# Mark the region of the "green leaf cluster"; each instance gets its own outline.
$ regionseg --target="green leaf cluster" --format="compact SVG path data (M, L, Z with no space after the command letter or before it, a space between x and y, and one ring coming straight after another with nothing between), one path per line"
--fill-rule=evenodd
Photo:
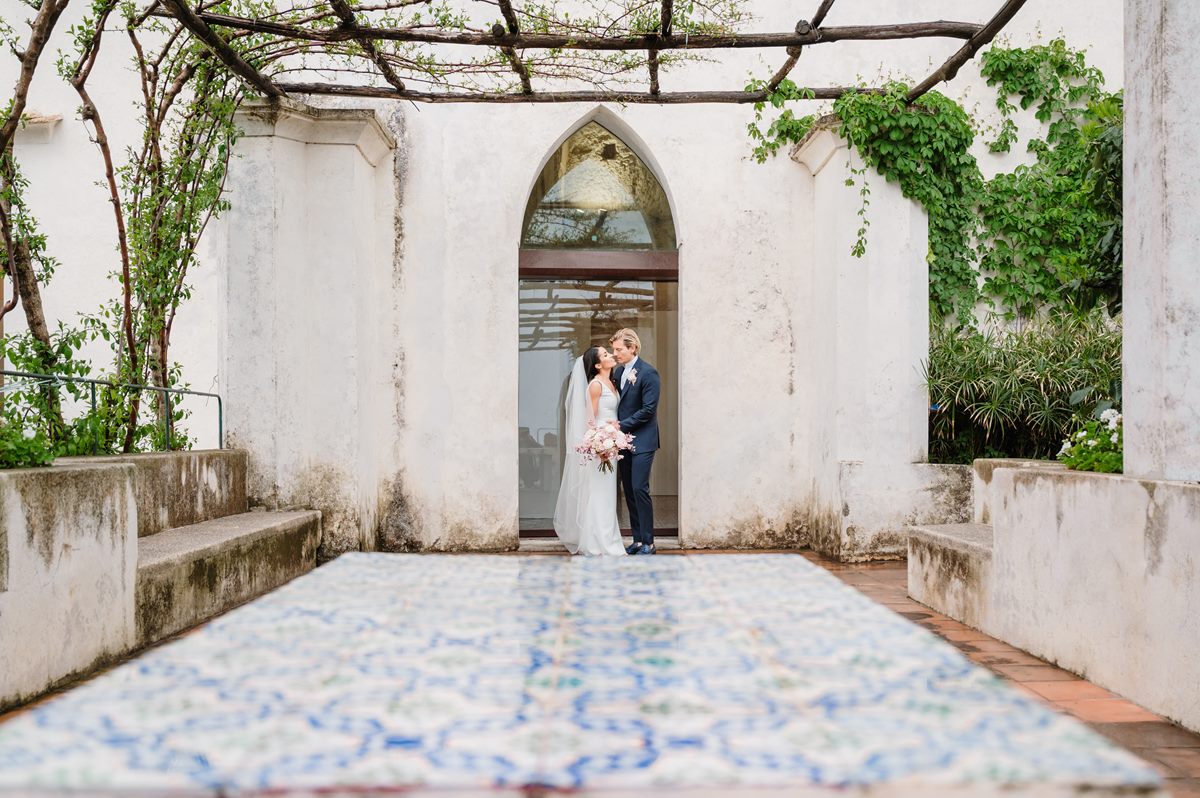
M904 194L929 210L929 277L932 311L939 317L955 314L965 317L978 300L975 241L979 226L975 208L983 183L977 163L968 151L975 137L971 119L957 103L934 91L909 104L906 84L889 83L883 95L860 93L847 94L835 102L834 111L841 121L841 133L871 167L899 184ZM860 231L855 253L861 255L863 236Z
M52 447L40 432L27 436L22 428L5 421L0 421L0 469L34 467L49 465L53 459Z

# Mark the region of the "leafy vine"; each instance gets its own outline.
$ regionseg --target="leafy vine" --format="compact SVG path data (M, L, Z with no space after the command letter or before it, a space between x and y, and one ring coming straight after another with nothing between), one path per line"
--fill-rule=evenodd
M1106 93L1102 73L1087 64L1084 54L1057 38L1049 44L1026 48L991 47L982 57L981 74L997 94L996 107L1001 117L998 133L988 147L994 152L1007 152L1019 141L1018 109L1031 109L1042 128L1026 145L1034 160L986 181L971 150L979 125L958 103L934 91L908 104L905 83L890 83L882 94L850 93L832 103L840 132L870 166L899 185L906 196L922 204L929 215L930 300L933 316L969 324L981 303L1009 318L1030 316L1043 310L1120 304L1120 95ZM748 125L755 158L762 163L784 145L801 141L817 121L815 116L797 117L785 104L812 96L810 92L785 79L764 103L755 105L755 120ZM865 230L862 226L851 253L862 255ZM763 130L767 106L780 110ZM756 81L748 89L764 88Z

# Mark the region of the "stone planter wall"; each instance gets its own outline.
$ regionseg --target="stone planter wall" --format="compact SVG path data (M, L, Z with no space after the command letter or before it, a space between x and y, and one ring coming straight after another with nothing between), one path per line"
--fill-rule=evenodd
M134 595L137 572L137 519L134 465L108 463L0 471L0 710L18 704L75 674L86 672L126 653L135 642Z
M841 462L839 476L841 506L839 538L831 541L815 541L813 547L844 562L892 559L903 559L906 554L909 527L915 525L960 523L968 520L972 511L972 470L970 466L920 463L871 464L859 462Z
M142 537L169 529L188 525L247 511L246 478L247 454L242 450L224 449L144 453L103 457L60 458L55 463L55 467L89 465L104 463L127 463L134 466L134 486L138 509L138 536Z
M994 546L988 605L982 630L1078 674L1194 730L1200 731L1200 552L1200 484L1066 471L1000 468L991 479Z

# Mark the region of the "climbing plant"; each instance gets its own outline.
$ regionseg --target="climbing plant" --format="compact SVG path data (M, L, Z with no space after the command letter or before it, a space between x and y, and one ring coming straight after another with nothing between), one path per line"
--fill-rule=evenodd
M113 213L120 293L86 321L90 329L113 345L114 364L109 376L117 382L179 388L180 368L170 360L171 337L178 309L190 295L189 279L200 240L209 223L230 207L223 191L232 147L238 133L233 117L247 90L200 42L185 35L179 22L155 16L156 4L141 7L116 0L94 0L84 20L72 28L74 49L60 57L59 72L81 99L80 116L96 144ZM122 33L132 47L132 65L140 84L140 140L123 154L114 150L105 130L103 113L91 94L89 82L107 32ZM177 407L168 408L161 393L153 394L156 420L148 424L141 419L141 392L127 391L109 394L104 416L107 422L99 437L129 451L145 446L177 448L188 441L172 428L183 417ZM211 7L233 13L252 7L228 2ZM163 429L172 429L169 442ZM250 46L256 37L244 36Z
M1102 73L1087 64L1084 54L1057 38L1048 44L1025 48L992 47L981 58L981 74L995 91L1000 122L989 148L994 152L1009 151L1019 140L1018 111L1031 108L1040 130L1025 145L1033 160L987 181L971 149L981 125L954 101L933 91L909 104L904 83L889 83L882 92L844 94L831 107L840 131L870 167L899 184L905 195L921 203L929 214L931 312L969 325L981 304L1009 318L1024 317L1049 309L1119 303L1119 158L1120 96L1104 92ZM755 110L756 117L747 127L760 163L775 154L781 146L800 141L818 120L815 116L796 117L785 104L808 96L805 89L786 79ZM767 107L778 109L764 130ZM861 255L865 241L861 232L854 251Z
M987 278L985 289L999 306L1026 317L1040 308L1068 305L1082 306L1119 300L1119 272L1114 282L1113 263L1101 257L1097 244L1113 225L1113 207L1098 200L1094 187L1092 140L1087 132L1102 115L1111 116L1116 98L1104 91L1102 73L1087 63L1084 53L1070 49L1061 38L1047 44L1028 48L992 48L981 59L981 74L997 91L996 107L1002 116L998 135L989 145L992 152L1007 152L1018 140L1017 126L1013 118L1018 109L1031 109L1043 132L1028 141L1027 150L1035 159L987 182L979 203L984 238L980 266Z

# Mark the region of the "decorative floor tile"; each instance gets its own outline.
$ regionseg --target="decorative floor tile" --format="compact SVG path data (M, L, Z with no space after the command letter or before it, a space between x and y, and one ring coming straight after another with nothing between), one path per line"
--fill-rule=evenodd
M966 660L955 648L875 603L800 557L784 555L587 559L352 554L0 726L0 791L78 791L112 795L296 793L430 788L450 792L544 787L616 794L652 789L786 789L797 795L855 787L891 794L992 794L1019 787L1033 795L1069 795L1077 789L1152 791L1160 782L1153 770L1072 719L1055 713Z

